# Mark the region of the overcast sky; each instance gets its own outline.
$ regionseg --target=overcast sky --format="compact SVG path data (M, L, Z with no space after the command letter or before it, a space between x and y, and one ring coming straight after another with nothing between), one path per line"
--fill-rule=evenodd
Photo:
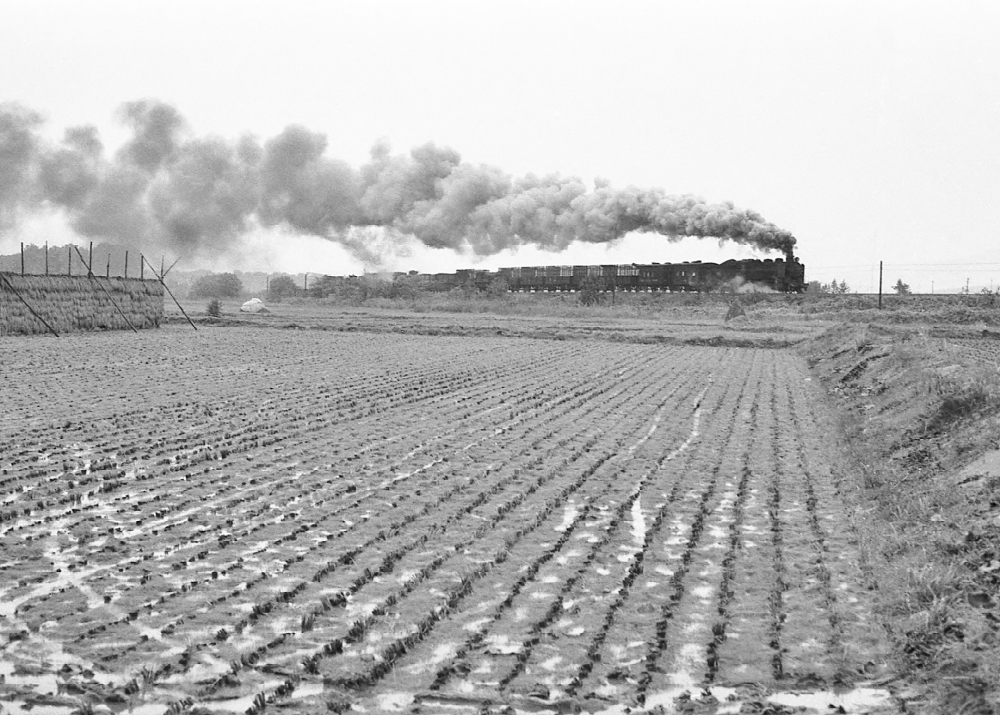
M1000 3L990 2L626 2L332 2L328 1L78 2L0 0L0 101L14 101L44 114L53 139L70 125L95 124L109 146L127 135L114 117L121 102L152 97L175 105L193 132L235 138L247 131L265 140L293 122L328 135L328 153L360 166L375 140L387 139L397 153L430 141L456 149L465 161L494 165L513 175L556 173L703 196L710 201L729 200L794 233L809 279L844 279L859 292L876 288L878 260L885 260L888 285L900 278L923 291L1000 286ZM573 246L557 256L526 250L481 261L478 265L713 260L752 255L745 247L689 238L677 245L649 236L627 239L610 250L602 246ZM309 260L278 268L339 273L346 255L306 241L295 245ZM415 268L472 266L473 260L428 250L410 256Z

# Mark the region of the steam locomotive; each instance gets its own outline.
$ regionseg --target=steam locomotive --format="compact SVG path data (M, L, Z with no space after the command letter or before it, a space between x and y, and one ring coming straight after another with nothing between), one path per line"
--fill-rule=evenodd
M729 260L722 263L699 262L601 265L577 265L507 268L491 271L468 269L455 272L423 275L427 289L445 291L460 287L470 287L484 290L500 281L512 292L550 292L577 291L587 286L601 290L644 292L708 292L748 283L779 292L803 292L805 288L805 267L795 256L789 258Z

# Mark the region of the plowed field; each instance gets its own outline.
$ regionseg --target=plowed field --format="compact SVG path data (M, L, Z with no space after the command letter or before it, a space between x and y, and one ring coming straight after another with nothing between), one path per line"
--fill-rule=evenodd
M464 338L235 328L198 331L169 328L147 335L116 334L6 340L0 346L0 659L0 703L11 712L67 713L85 702L145 713L356 710L486 712L503 710L625 712L625 707L681 706L690 695L706 713L771 703L868 710L892 705L886 693L867 682L885 674L886 645L871 613L869 583L843 502L822 399L800 358L791 351L470 337Z

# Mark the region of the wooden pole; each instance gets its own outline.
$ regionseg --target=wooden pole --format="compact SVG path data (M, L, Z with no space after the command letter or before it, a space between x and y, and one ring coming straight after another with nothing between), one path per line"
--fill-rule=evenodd
M107 290L99 281L95 281L98 287L104 292L118 312L123 318L128 326L135 332L138 334L138 330L131 323L127 316ZM93 277L91 268L88 264L88 276ZM81 261L83 257L81 253Z
M124 264L124 277L127 278L128 276L128 263L129 251L127 250L125 251Z
M89 278L93 277L92 269L93 259L93 242L91 241L89 245L89 261L87 261L88 277ZM81 253L81 260L83 260L83 257Z
M72 260L72 246L69 246L67 250L68 250L67 276L70 277L72 276L71 268Z
M879 274L879 281L878 304L878 308L882 310L882 299L883 277L883 263L884 262L880 261Z
M166 270L161 273L161 277L165 279L165 278L176 264L179 262L180 258L178 258L172 263L170 267L166 268Z
M45 246L45 275L48 276L49 274L49 245L47 240Z
M303 290L305 291L307 290L308 282L308 273L304 273L304 286Z
M173 300L184 316L195 330L197 330L197 326L193 322L169 288L161 277L157 276L158 280ZM151 265L151 270L155 273L155 268ZM141 260L146 261L143 256Z
M22 241L20 244L20 255L21 275L24 276L25 274L24 247L24 243Z
M44 320L20 294L3 274L0 274L0 279L2 279L18 299L24 304L31 314L35 317L51 332L58 338L59 336L55 329Z
M140 279L144 281L144 275L145 261L144 257L140 252Z
M106 272L106 277L110 279L110 252L109 252L107 261Z

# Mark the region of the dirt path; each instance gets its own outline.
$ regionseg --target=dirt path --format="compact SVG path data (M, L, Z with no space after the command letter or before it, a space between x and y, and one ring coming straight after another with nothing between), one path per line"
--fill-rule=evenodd
M497 712L514 710L619 712L661 706L668 712L758 712L796 706L851 712L896 711L886 688L888 648L871 614L869 583L837 486L822 399L799 357L786 351L479 338L332 334L233 329L188 333L167 329L135 340L119 335L70 337L71 351L33 338L5 343L21 370L3 383L0 437L0 701L9 712L68 713L85 701L146 712L302 710Z

